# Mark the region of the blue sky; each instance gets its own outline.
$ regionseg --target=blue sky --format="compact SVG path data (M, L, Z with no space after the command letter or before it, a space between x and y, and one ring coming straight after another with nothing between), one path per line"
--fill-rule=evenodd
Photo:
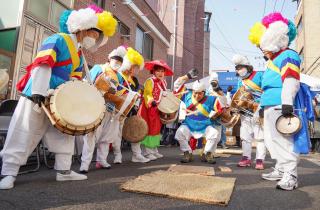
M266 1L265 14L275 11L281 11L284 16L289 19L294 20L297 8L297 3L291 0L206 0L206 11L212 12L210 27L211 32L210 37L211 44L210 49L210 70L224 69L232 69L234 68L231 62L232 56L236 53L242 54L247 56L256 69L262 69L264 64L260 51L253 45L252 45L248 39L248 34L250 29L254 23L261 20L263 16L265 1Z

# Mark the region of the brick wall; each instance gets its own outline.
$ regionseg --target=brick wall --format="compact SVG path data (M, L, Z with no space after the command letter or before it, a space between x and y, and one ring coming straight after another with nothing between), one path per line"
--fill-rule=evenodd
M177 20L176 37L173 35L171 36L170 47L168 50L169 61L172 61L174 53L173 52L175 40L176 38L175 62L175 66L174 70L175 74L174 79L186 73L190 68L196 67L200 72L202 76L203 66L204 38L204 23L202 17L204 17L204 0L190 0L186 1L182 0L177 0ZM175 11L174 12L175 4L175 0L146 0L152 9L156 12L159 17L167 27L169 31L173 34L175 25L174 23ZM172 62L168 63L172 66Z

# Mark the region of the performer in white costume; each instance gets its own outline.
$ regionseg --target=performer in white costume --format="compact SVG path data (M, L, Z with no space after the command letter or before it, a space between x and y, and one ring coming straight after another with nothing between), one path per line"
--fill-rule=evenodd
M288 48L289 44L296 37L296 29L294 23L284 17L279 13L271 13L262 19L262 22L257 22L250 31L249 39L261 49L268 60L262 81L262 87L263 93L261 97L260 105L264 108L264 112L260 112L260 116L264 116L264 134L265 144L272 158L276 160L275 170L267 174L262 174L262 178L268 180L280 180L277 184L277 189L292 190L298 186L297 175L297 165L299 161L299 154L294 151L294 136L285 136L278 132L276 128L276 121L280 116L289 117L294 113L295 99L300 87L300 67L301 61L297 52Z
M250 116L246 113L242 113L241 118L240 137L242 141L242 148L243 154L241 159L238 164L239 167L251 167L252 140L256 140L256 164L255 168L258 170L263 170L264 168L263 162L265 158L266 154L266 148L264 142L263 129L260 122L259 115L259 109L257 109L253 116ZM240 87L244 87L246 91L251 93L254 98L254 102L258 105L262 93L261 84L263 72L258 72L253 70L253 67L245 56L239 55L235 55L232 60L235 65L236 72L238 77L240 78L238 84L238 90Z
M123 86L135 92L139 92L139 83L136 77L134 77L135 72L139 71L139 70L143 69L144 65L144 59L142 55L138 52L132 48L129 47L125 56L124 55L123 63L119 71L123 79ZM142 155L141 146L140 148L141 143L131 143L131 149L133 154L132 157L131 161L134 162L138 162L145 163L150 161L151 160L147 158ZM137 115L137 112L138 106L137 109L133 108L129 114L130 115Z
M175 138L179 141L180 149L184 152L184 156L181 160L182 163L187 163L193 161L192 149L188 143L191 137L198 139L202 137L206 137L206 142L203 153L201 156L201 160L209 163L214 164L215 162L213 154L215 152L216 146L220 138L220 126L214 127L213 121L210 119L217 113L221 113L223 109L218 97L212 96L207 96L205 93L206 89L204 84L198 80L193 83L192 90L182 95L181 100L185 104L187 113L188 113L176 133ZM192 78L190 72L188 75L181 77L176 80L174 84L175 92L177 93L185 91L184 84L188 79Z
M226 95L225 95L223 91L219 85L219 78L217 73L215 72L211 72L209 78L210 86L207 90L207 94L212 96L219 97L219 100L223 107L228 107L230 106L231 98L231 93L228 91ZM221 131L220 137L221 137L219 141L218 142L218 146L219 144L223 147L221 148L227 148L226 143L226 130L225 126L217 122L214 122L215 126Z
M111 112L107 112L101 124L95 132L87 134L84 138L84 143L82 152L80 172L83 173L87 173L91 162L92 158L94 152L95 144L97 144L97 159L96 168L100 169L101 168L109 169L111 166L107 161L107 156L108 158L110 144L112 144L114 149L115 158L113 163L121 163L122 160L121 149L120 150L122 135L122 129L123 123L115 114ZM122 94L123 90L118 84L122 84L122 78L118 70L121 67L126 51L125 47L121 46L112 51L108 57L110 61L105 64L99 65L95 65L90 71L91 80L92 79L94 83L98 77L103 76L110 80L113 80L113 83L111 82L114 94Z
M55 89L61 84L71 79L82 79L83 58L78 50L79 44L85 48L91 50L96 49L100 44L104 44L106 40L105 38L114 34L117 23L111 13L92 7L84 9L64 12L61 18L61 29L62 33L55 34L49 37L43 42L37 55L32 64L27 67L27 73L17 85L17 90L23 91L11 121L4 147L1 153L3 163L1 172L4 177L0 183L0 189L8 189L13 188L20 166L25 164L29 156L41 140L43 139L51 152L55 153L55 170L57 170L56 181L78 180L83 180L88 178L84 175L78 174L70 170L74 148L74 137L64 134L60 132L52 126L44 112L40 107L48 93L48 89Z

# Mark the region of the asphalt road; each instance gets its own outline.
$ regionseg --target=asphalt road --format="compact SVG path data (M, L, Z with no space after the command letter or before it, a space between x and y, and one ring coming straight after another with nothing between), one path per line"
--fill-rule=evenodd
M240 156L232 156L228 158L219 158L214 166L216 172L216 176L235 177L237 178L234 191L228 206L224 207L215 205L210 205L175 199L133 193L123 192L119 191L119 186L122 182L142 174L161 169L166 169L172 164L179 163L180 155L178 148L165 148L163 147L159 149L166 157L150 163L144 164L130 163L131 153L128 149L124 151L124 163L120 165L112 165L112 169L108 170L95 170L92 163L92 169L88 175L89 180L74 182L55 182L55 171L42 167L39 172L19 176L16 182L16 187L8 191L0 191L0 209L6 210L11 209L128 209L132 210L149 209L247 209L320 209L320 164L316 164L319 157L310 158L310 160L302 159L299 166L299 188L293 192L288 192L275 189L275 182L264 181L260 177L261 171L257 171L252 168L238 168L236 164ZM218 166L229 166L233 171L228 174L219 172ZM192 165L205 165L196 157ZM267 160L266 168L270 168L273 164L272 160ZM74 170L78 170L79 164L74 162ZM110 155L110 161L114 156Z

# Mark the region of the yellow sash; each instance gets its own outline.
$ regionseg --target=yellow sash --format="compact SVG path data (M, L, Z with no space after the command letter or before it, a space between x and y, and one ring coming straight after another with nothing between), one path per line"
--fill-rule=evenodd
M80 59L78 55L78 53L74 44L70 36L66 34L62 33L59 33L59 35L61 35L64 39L67 45L67 47L68 47L72 62L72 72L80 66Z
M207 111L203 106L202 104L195 100L193 96L192 97L192 103L195 107L196 105L197 110L199 110L201 114L202 114L207 117L209 117L209 113Z
M261 92L262 92L262 89L251 80L250 79L246 79L241 81L247 86L256 91Z

